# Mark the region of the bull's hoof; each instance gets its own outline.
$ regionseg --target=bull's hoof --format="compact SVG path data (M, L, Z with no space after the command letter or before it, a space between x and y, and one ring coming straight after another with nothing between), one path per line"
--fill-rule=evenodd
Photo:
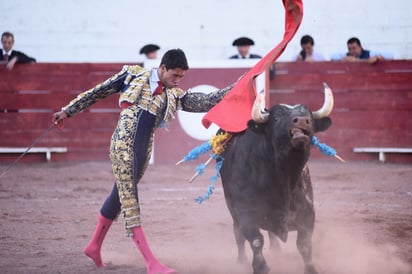
M282 252L281 251L281 247L278 240L276 239L274 239L270 241L269 249L273 252L278 253Z
M237 261L238 264L248 264L248 260L246 256L247 255L240 255L242 256L238 256Z
M270 272L270 268L265 264L257 268L254 268L254 270L253 274L268 274Z
M313 264L308 264L305 266L305 270L304 274L319 274L319 273Z

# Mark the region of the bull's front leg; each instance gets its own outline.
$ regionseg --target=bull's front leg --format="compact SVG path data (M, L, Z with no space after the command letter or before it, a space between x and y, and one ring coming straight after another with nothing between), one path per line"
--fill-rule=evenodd
M311 180L308 166L305 166L298 183L298 187L295 192L292 201L297 209L296 223L297 227L297 239L296 244L299 251L303 259L305 268L305 274L317 274L318 272L313 264L312 259L312 237L314 229L315 223L315 211L313 203L313 193Z
M318 273L315 267L312 262L312 231L304 231L306 230L300 231L298 230L296 245L303 259L304 263L305 270L304 273L307 274L318 274Z
M264 243L264 239L263 236L258 228L254 227L255 228L242 228L242 231L244 235L250 244L251 248L253 252L253 259L252 263L253 271L254 274L265 274L269 273L269 268L266 263L265 259L262 252Z
M245 242L246 240L242 232L238 223L236 222L234 222L233 226L233 230L235 237L237 245L238 251L238 258L237 256L238 263L245 263L247 259L245 251Z
M280 245L276 234L270 231L268 231L268 236L270 244L269 246L270 250L274 251L279 252L281 251L281 247Z

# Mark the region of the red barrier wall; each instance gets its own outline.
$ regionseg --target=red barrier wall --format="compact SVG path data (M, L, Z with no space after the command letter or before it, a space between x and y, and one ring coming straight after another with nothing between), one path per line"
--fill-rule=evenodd
M372 66L362 63L323 62L319 63L275 63L275 78L270 83L270 103L280 102L294 104L303 103L314 109L319 107L322 102L322 82L327 82L335 93L335 108L331 116L334 122L333 126L325 133L317 134L320 140L335 148L340 156L348 160L377 160L377 154L356 154L352 152L353 146L412 147L412 98L412 61L385 61ZM12 72L0 67L0 147L27 147L50 125L51 114L67 103L80 92L96 85L122 69L122 64L87 64L36 63L38 64L17 65ZM53 130L35 146L63 146L68 148L68 153L52 154L53 161L104 160L109 160L108 153L110 138L117 121L119 110L117 106L118 96L114 95L97 103L79 115L67 120L63 130ZM174 163L183 157L190 150L203 142L188 136L179 124L179 114L176 119L170 123L168 132L160 128L156 133L154 155L155 163ZM222 88L238 79L248 69L244 68L193 68L188 71L180 87L187 88L207 84ZM412 162L412 155L388 154L386 160L396 162ZM28 154L21 161L44 161L44 155ZM0 162L11 162L17 158L18 154L0 154ZM326 157L313 149L313 157Z
M377 153L352 153L354 147L412 147L412 61L386 61L371 65L360 63L324 62L318 63L276 63L276 75L270 85L270 92L271 104L278 102L291 103L303 103L314 109L319 108L322 102L322 82L326 82L333 90L335 99L335 107L331 115L334 124L327 132L318 134L318 138L336 149L339 155L348 160L377 160ZM386 153L387 161L391 162L412 162L412 155ZM314 151L313 156L317 156L320 152Z

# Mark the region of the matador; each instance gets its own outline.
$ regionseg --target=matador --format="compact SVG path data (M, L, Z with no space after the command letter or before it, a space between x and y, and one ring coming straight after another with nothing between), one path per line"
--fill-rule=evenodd
M146 170L150 157L155 129L168 122L177 110L192 112L206 112L219 102L234 85L208 94L183 90L177 87L189 68L185 54L181 49L173 49L166 52L161 60L159 68L148 70L136 65L132 66L124 66L122 70L102 83L80 94L60 111L53 114L53 121L59 124L65 119L73 116L100 100L114 94L120 94L119 103L121 110L118 122L111 139L110 150L110 156L115 182L113 189L101 208L96 228L90 241L84 249L84 253L93 260L97 267L105 267L101 256L101 247L106 234L115 218L121 213L126 231L126 235L131 237L145 259L148 274L169 273L177 273L175 270L164 265L154 256L148 244L142 228L137 185Z

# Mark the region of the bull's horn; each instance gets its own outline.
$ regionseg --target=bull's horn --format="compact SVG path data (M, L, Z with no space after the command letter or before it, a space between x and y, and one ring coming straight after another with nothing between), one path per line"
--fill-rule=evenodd
M316 119L321 119L321 118L329 116L332 111L334 103L334 99L332 91L326 83L323 83L324 87L324 102L322 107L318 110L314 112L313 113L313 117Z
M264 111L262 111L262 101L264 101L265 92L260 92L256 97L253 105L252 112L252 119L257 123L264 123L268 120L269 114L268 112Z

